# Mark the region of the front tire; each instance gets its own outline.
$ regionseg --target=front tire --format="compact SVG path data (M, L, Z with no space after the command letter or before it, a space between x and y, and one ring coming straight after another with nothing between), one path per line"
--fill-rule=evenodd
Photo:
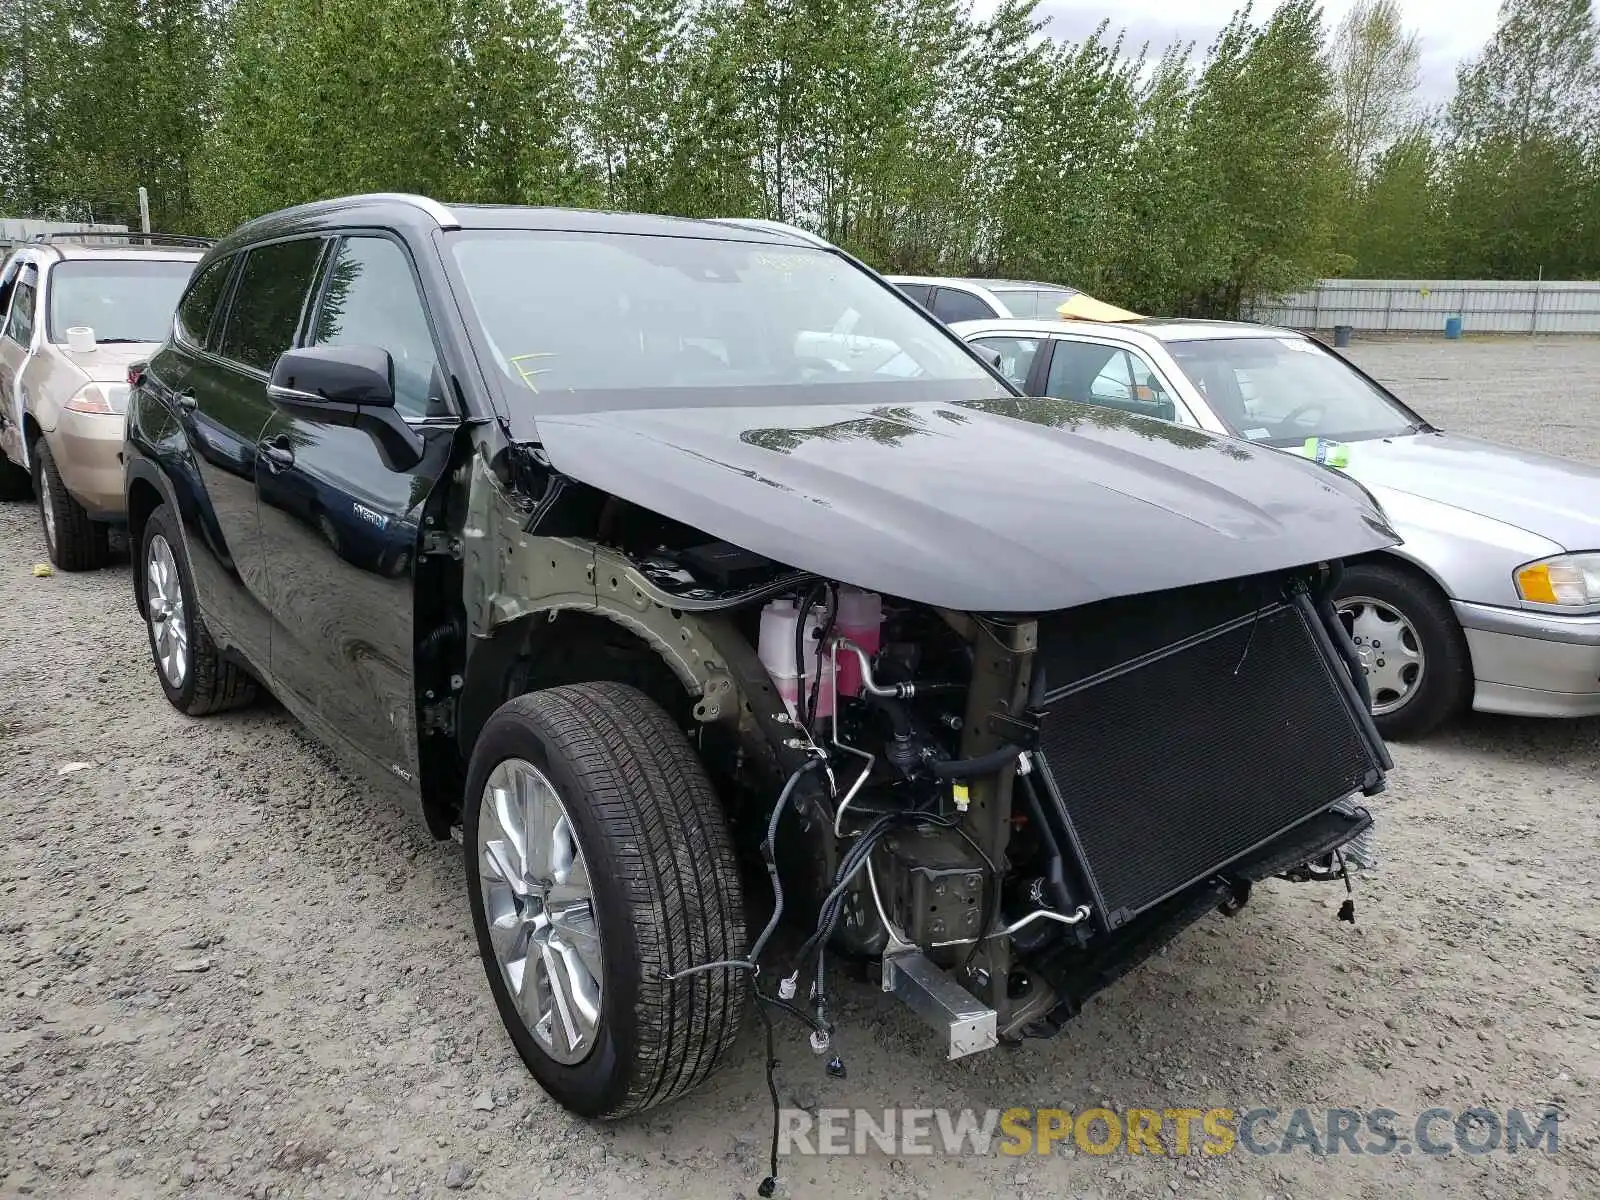
M247 705L256 698L255 682L238 666L227 661L209 634L196 604L195 592L183 542L172 509L163 503L148 516L135 564L156 674L171 705L187 715L201 716Z
M1424 737L1461 712L1470 700L1473 678L1467 644L1448 601L1433 583L1410 569L1381 562L1362 562L1346 567L1334 605L1357 648L1372 696L1374 722L1385 739L1400 740Z
M92 519L66 488L45 438L41 437L33 444L34 484L49 556L54 565L65 571L83 571L97 569L106 565L110 557L107 525Z
M471 755L464 818L469 896L478 943L494 1001L520 1056L543 1088L566 1109L584 1117L621 1118L676 1099L707 1079L731 1047L742 1026L749 981L740 970L718 969L668 983L664 975L712 961L742 958L747 951L743 898L728 825L705 770L683 733L660 706L634 688L612 682L557 687L507 701L487 722Z

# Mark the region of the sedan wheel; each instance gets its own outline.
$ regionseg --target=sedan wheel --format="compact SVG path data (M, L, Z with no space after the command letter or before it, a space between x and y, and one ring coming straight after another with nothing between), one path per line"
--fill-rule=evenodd
M562 1065L578 1063L592 1051L600 1018L604 969L587 868L564 803L546 775L524 759L507 759L495 768L481 794L477 839L484 910L497 964L524 1022L543 1051Z
M1384 738L1423 737L1456 714L1470 702L1473 684L1470 653L1449 601L1433 581L1410 565L1373 558L1346 566L1334 601L1337 612L1359 658L1371 701L1374 721Z
M1351 596L1340 599L1337 608L1356 647L1371 695L1373 716L1382 716L1397 710L1408 702L1421 685L1426 665L1424 652L1415 629L1403 613L1390 605L1368 596Z

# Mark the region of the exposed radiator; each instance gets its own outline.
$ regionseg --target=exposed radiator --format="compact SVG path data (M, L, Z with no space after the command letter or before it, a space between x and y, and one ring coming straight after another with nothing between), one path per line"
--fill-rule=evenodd
M1040 625L1040 655L1048 685L1039 747L1042 773L1093 908L1104 927L1113 928L1229 864L1349 795L1381 784L1384 754L1350 687L1349 675L1308 599L1288 593L1282 580L1251 579L1118 601L1058 615Z

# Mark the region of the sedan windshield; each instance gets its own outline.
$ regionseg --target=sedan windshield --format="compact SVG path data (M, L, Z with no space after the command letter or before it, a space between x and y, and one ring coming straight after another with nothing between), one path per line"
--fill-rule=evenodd
M1341 358L1303 337L1286 336L1279 338L1232 338L1168 342L1167 349L1214 413L1239 437L1278 446L1300 445L1309 437L1351 441L1394 436L1417 431L1421 423L1397 402L1358 374Z
M51 342L66 343L68 328L89 327L98 342L158 343L164 340L171 328L174 310L195 265L193 261L112 259L80 259L57 263L50 274L48 335Z
M837 254L819 248L691 237L520 230L466 232L451 236L452 251L475 315L485 357L497 365L512 410L539 412L682 406L861 403L892 404L916 400L953 401L994 397L1005 389L978 361L911 302Z

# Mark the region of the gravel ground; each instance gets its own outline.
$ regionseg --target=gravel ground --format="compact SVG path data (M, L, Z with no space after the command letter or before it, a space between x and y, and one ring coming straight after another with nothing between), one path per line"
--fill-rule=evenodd
M12 830L0 848L0 1196L430 1196L465 1187L485 1196L751 1196L762 1174L769 1117L756 1027L731 1067L691 1100L621 1127L593 1127L565 1116L531 1084L497 1023L471 940L459 848L432 842L400 813L370 802L282 712L269 707L196 723L173 713L156 687L124 566L85 576L32 577L44 551L32 508L0 504L0 806ZM829 1081L797 1037L785 1033L779 1088L797 1105L995 1107L1390 1107L1407 1120L1431 1106L1565 1110L1559 1153L1373 1157L1284 1155L829 1158L788 1161L785 1193L810 1197L1265 1197L1580 1196L1600 1194L1600 952L1600 722L1542 723L1476 718L1424 745L1397 747L1398 768L1381 803L1383 870L1357 883L1358 924L1335 920L1342 891L1310 885L1266 885L1238 918L1210 917L1095 1002L1057 1041L945 1063L924 1028L863 983L841 984L848 1081ZM1600 341L1358 345L1353 356L1438 423L1600 462Z

